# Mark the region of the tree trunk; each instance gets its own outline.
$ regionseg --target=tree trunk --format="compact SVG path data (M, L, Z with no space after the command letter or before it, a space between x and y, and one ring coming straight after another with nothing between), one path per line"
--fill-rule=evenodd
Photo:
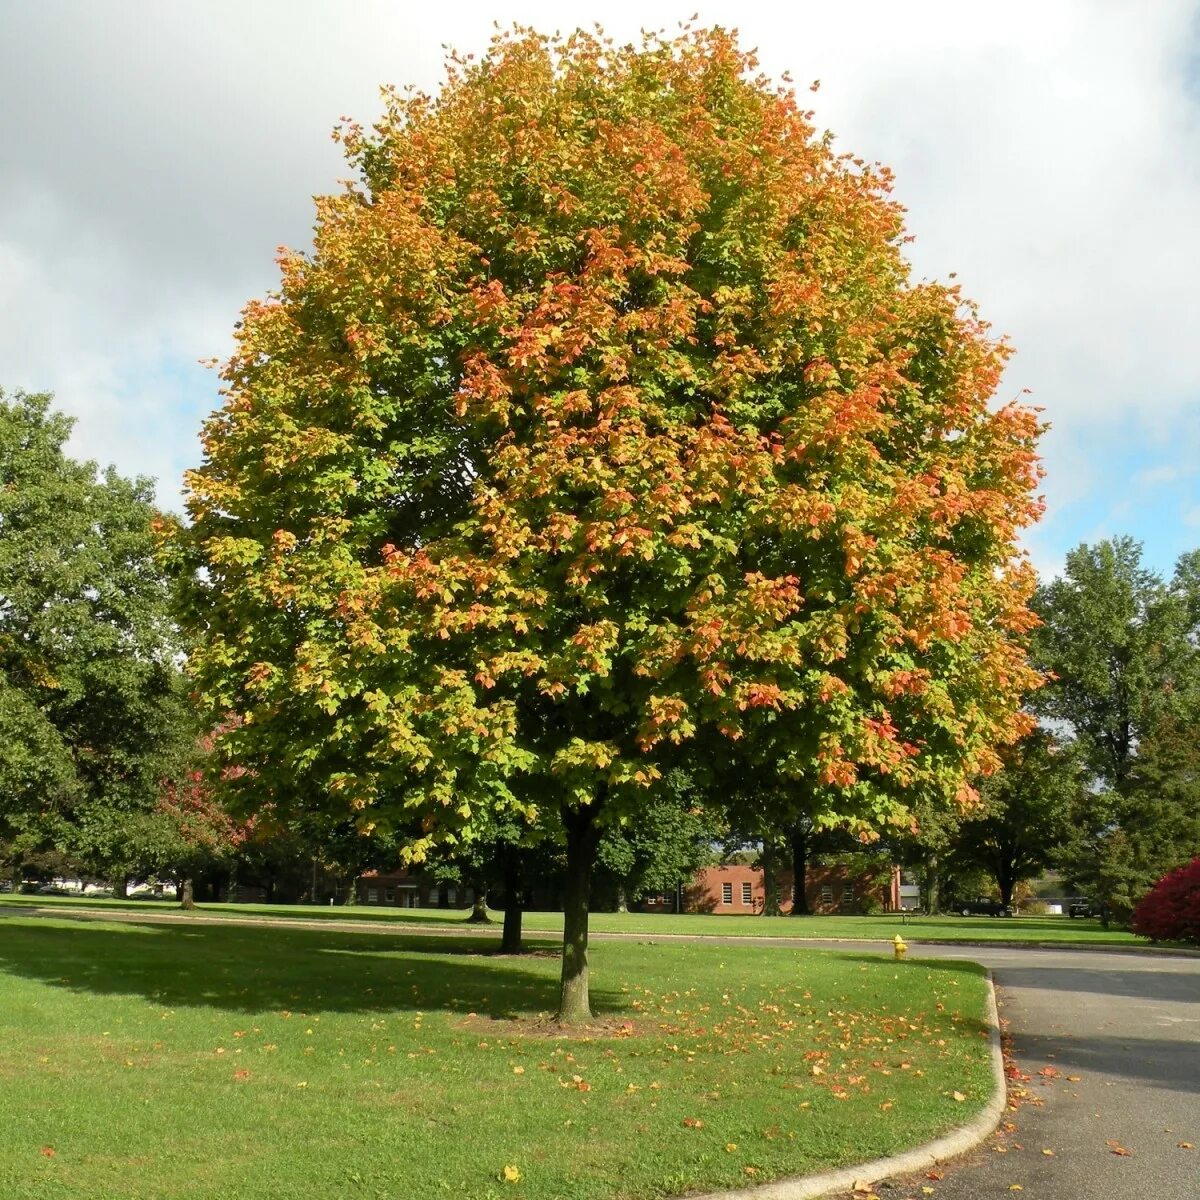
M579 809L563 809L562 815L566 834L567 862L564 902L564 927L559 1011L556 1019L563 1025L583 1024L591 1021L588 975L588 926L591 880L600 832L596 826L597 804Z
M181 880L178 888L180 905L181 909L190 910L195 908L194 891L194 885L193 880L190 876Z
M934 854L930 854L926 861L926 901L928 914L935 915L941 912L941 908L938 873L939 867L938 857Z
M473 892L472 910L467 919L469 923L491 923L491 919L488 913L488 898L486 881L479 879L471 881Z
M623 882L617 885L617 894L616 901L617 912L622 913L628 913L627 891Z
M1011 904L1016 881L1015 872L1004 869L997 873L997 881L1000 894L1001 903L1007 907Z
M342 904L345 906L355 906L357 903L356 881L352 875L349 880L344 886L342 890Z
M128 898L128 876L123 873L113 877L111 883L112 895L114 899L124 900Z
M522 929L523 907L521 900L517 895L510 893L508 897L504 913L503 929L500 950L501 954L512 954L516 955L522 953Z
M777 873L777 854L775 848L768 840L764 838L760 859L762 865L764 888L764 900L762 916L781 916L779 889Z
M807 831L797 825L790 828L788 832L792 860L793 898L791 916L806 916L811 915L807 900L806 887L808 839Z

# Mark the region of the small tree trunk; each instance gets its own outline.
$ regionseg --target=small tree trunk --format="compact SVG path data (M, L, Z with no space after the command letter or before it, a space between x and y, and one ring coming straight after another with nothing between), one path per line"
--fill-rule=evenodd
M467 919L469 923L491 923L491 919L488 913L488 898L486 881L481 879L472 881L473 893L472 910Z
M128 876L122 872L121 874L114 876L111 882L112 895L114 899L124 900L128 898Z
M522 890L522 872L516 851L510 848L505 855L504 883L505 891L505 902L503 928L500 950L502 954L520 954L522 950L522 925L524 898Z
M931 853L926 860L926 889L927 911L931 914L938 914L941 910L941 902L939 890L939 880L938 876L939 864L937 856Z
M781 912L777 868L777 854L775 848L768 839L764 839L760 859L762 864L764 887L764 900L762 916L779 916Z
M342 902L344 906L355 906L357 903L357 895L355 883L355 879L352 875L342 889Z
M620 913L628 913L628 908L626 885L622 882L617 884L617 911Z
M191 910L195 908L194 892L194 885L193 880L190 876L179 881L179 899L181 908L187 910Z
M793 898L791 916L806 916L811 915L807 900L806 890L807 856L808 845L807 832L799 826L794 826L789 829L789 841L791 850L793 882Z
M591 879L599 837L596 821L596 804L582 809L564 809L562 814L566 833L567 853L560 1003L557 1019L560 1024L568 1025L585 1023L591 1020L588 974L588 927Z
M997 881L1000 894L1001 903L1007 907L1011 904L1016 881L1015 873L1003 868L998 874Z
M500 950L502 954L520 954L522 950L522 929L523 907L520 898L511 892L508 897L504 915L503 930Z

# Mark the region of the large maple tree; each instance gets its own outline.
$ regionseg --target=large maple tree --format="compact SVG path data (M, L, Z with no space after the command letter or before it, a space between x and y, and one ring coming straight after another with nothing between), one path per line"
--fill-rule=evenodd
M560 1019L587 1019L587 887L602 828L635 818L670 762L744 763L799 812L863 825L902 818L913 794L964 800L965 779L995 766L995 747L1026 731L1019 697L1037 682L1023 651L1032 574L1014 548L1017 531L1037 515L1037 416L1019 403L990 406L1006 354L954 288L911 281L888 171L835 152L788 87L774 87L727 32L701 30L624 47L581 31L560 40L521 29L499 35L481 60L452 57L438 96L388 90L379 123L337 131L358 178L319 202L312 252L282 252L279 292L246 308L225 374L225 405L204 427L204 464L189 477L192 536L201 564L193 671L216 712L239 716L221 740L250 803L315 805L356 812L364 830L422 822L408 853L419 858L435 842L468 838L479 814L507 808L561 828L569 863Z

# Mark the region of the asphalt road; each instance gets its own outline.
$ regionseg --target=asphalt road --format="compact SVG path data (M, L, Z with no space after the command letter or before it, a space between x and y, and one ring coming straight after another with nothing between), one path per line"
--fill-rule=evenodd
M925 957L969 958L993 968L1002 1024L1007 1026L1012 1060L1027 1079L1010 1079L1010 1098L1018 1107L1007 1115L1000 1133L964 1158L939 1169L944 1178L908 1177L875 1185L880 1200L974 1200L991 1197L1026 1200L1200 1200L1200 958L1139 953L914 945L909 951Z

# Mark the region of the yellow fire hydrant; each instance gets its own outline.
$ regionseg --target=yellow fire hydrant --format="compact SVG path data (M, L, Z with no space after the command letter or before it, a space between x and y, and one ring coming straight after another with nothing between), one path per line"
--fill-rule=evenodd
M894 939L894 953L896 959L903 959L906 955L907 949L907 945L900 935L896 935Z

